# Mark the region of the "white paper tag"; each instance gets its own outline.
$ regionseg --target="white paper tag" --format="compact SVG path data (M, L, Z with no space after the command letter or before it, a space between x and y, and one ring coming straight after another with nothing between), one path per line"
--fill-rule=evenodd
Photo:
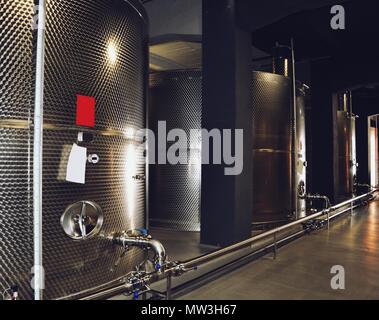
M67 169L66 180L69 182L77 183L81 184L85 184L86 167L87 159L87 148L78 146L77 144L74 144L71 151L68 162Z

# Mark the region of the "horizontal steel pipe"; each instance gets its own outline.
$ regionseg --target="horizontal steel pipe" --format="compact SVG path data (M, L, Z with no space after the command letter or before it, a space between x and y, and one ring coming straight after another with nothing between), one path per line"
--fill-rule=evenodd
M291 227L298 225L325 215L329 211L334 211L338 209L362 199L376 192L378 190L374 190L368 193L351 199L343 202L337 205L331 207L327 210L324 210L303 218L285 225L276 228L241 242L205 255L183 263L183 268L189 268L203 264L220 257L231 253L244 248L251 245L255 242L266 237L273 236L278 233Z
M205 255L177 265L171 268L168 268L160 274L153 272L140 279L141 283L149 285L165 279L169 276L177 275L181 275L182 273L204 264L228 254L241 250L253 244L258 241L271 236L273 237L277 234L290 228L320 217L327 215L329 220L333 219L342 214L359 206L355 205L333 215L329 215L331 212L352 204L357 201L361 200L377 192L378 188L370 192L351 199L331 207L329 209L321 211L301 219L263 233L241 242ZM82 299L83 300L89 300L98 299L105 296L110 296L125 291L130 292L136 284L125 283L121 285L92 295ZM269 243L264 247L259 249L259 251L264 250L274 245L274 243ZM277 244L281 243L292 236L287 236L286 238L278 240ZM257 251L255 251L250 254L256 253Z

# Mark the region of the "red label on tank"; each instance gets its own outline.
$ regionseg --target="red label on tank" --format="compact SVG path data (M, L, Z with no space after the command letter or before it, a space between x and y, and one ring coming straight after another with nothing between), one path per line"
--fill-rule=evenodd
M95 126L95 106L96 102L94 97L79 95L77 95L77 108L76 121L76 125L80 126L93 127Z

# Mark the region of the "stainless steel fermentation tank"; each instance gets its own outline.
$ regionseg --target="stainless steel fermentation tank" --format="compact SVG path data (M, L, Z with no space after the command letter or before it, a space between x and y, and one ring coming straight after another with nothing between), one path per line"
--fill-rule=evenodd
M46 8L44 82L38 84L44 88L43 149L43 191L42 202L43 232L42 251L45 276L45 298L52 299L80 292L115 280L129 272L139 259L137 251L131 251L115 265L122 251L110 243L97 238L76 242L66 236L61 226L60 219L66 208L79 201L92 201L100 207L104 214L103 233L145 226L145 181L134 177L145 177L145 165L138 163L136 149L139 144L133 137L133 131L145 127L145 105L147 78L148 39L146 17L141 4L134 0L47 0ZM32 28L31 20L36 13L33 0L1 1L0 8L0 25L2 32L0 51L1 58L0 119L0 290L5 289L12 285L19 285L21 299L33 299L33 291L31 285L33 261L33 124L35 100L36 56L38 32ZM68 156L74 143L78 143L78 132L90 133L90 139L80 144L88 149L88 155L97 155L101 160L97 163L87 163L86 184L69 183L65 179ZM96 126L90 129L76 126L77 94L93 97L96 102Z
M306 196L307 191L306 176L306 169L307 165L306 156L306 118L305 120L306 104L308 103L309 87L296 80L295 73L295 60L293 47L293 43L291 40L291 46L277 44L273 49L272 66L273 73L279 75L286 77L291 83L290 109L288 109L288 100L284 101L281 108L282 112L286 112L286 116L289 115L291 120L287 125L290 126L291 152L291 163L290 167L291 173L291 194L292 196L291 211L287 217L291 219L295 218L297 219L306 216ZM270 117L266 119L270 122ZM287 121L288 117L284 119ZM286 124L282 122L282 125Z
M357 167L358 167L356 156L356 116L352 112L352 96L350 91L336 94L338 106L337 113L337 136L338 158L337 160L338 164L338 179L337 198L341 200L351 198L354 192L354 186L356 182Z
M252 79L252 90L253 102L252 106L253 136L253 144L252 148L254 163L253 186L254 184L252 223L269 223L285 221L293 217L294 199L298 200L299 216L305 215L305 201L297 198L297 188L294 184L303 181L305 190L305 123L304 119L306 90L299 86L297 96L298 104L297 113L298 131L297 166L293 168L292 135L292 122L291 111L293 106L291 96L292 91L291 80L287 77L270 73L253 72ZM200 161L201 141L199 140L188 148L196 150L196 157L190 165L151 165L150 170L150 204L149 208L151 226L167 228L175 230L198 231L200 227L201 168ZM153 73L150 78L150 128L157 132L157 121L167 121L168 130L174 128L183 128L187 131L201 128L202 103L201 96L201 71L190 70ZM293 169L297 171L295 183L292 177Z
M201 157L201 141L199 135L192 142L182 146L190 155L188 163L175 165L167 164L158 164L150 166L149 174L150 178L149 187L149 219L151 227L156 227L187 231L200 231ZM201 129L202 113L202 72L198 70L185 70L183 71L176 71L153 73L150 77L150 92L149 115L150 128L158 135L158 121L166 121L167 131L178 128L184 130L189 138L191 129Z
M254 73L252 82L253 100L252 112L253 128L253 192L253 223L268 223L285 221L291 217L292 211L292 168L291 164L292 160L291 129L291 82L289 78L279 75L268 73Z

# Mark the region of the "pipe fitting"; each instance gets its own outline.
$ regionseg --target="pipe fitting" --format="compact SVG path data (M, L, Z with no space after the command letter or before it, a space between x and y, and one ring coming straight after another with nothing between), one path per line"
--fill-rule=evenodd
M325 209L328 210L331 208L331 204L330 199L326 196L325 196L318 194L306 194L305 196L301 197L301 199L310 200L323 200L325 203Z
M357 188L359 187L366 188L371 191L371 190L375 190L376 187L371 186L370 184L364 183L359 183L357 182L353 185Z
M136 247L145 250L150 250L154 252L154 262L155 268L159 273L164 268L167 261L166 251L162 243L157 240L152 239L152 237L145 232L141 232L140 230L131 230L125 231L119 233L115 233L111 234L108 238L112 241L113 244L120 246L126 249L132 247Z

